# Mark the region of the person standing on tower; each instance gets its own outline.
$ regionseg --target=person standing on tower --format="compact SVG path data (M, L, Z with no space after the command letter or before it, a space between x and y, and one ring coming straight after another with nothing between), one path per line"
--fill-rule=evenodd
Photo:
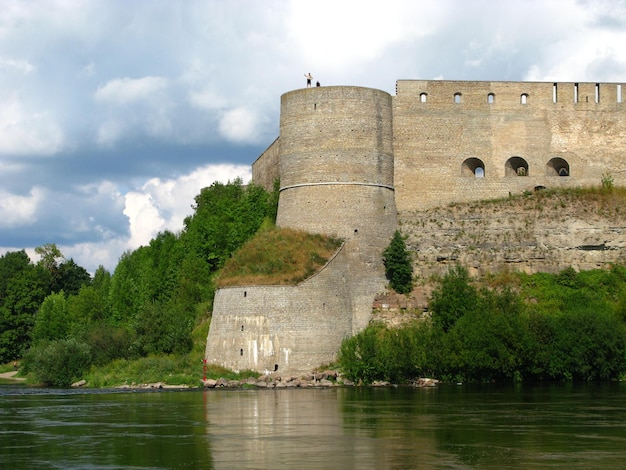
M310 72L306 74L305 73L305 77L307 81L307 88L310 88L311 86L312 80L313 78Z

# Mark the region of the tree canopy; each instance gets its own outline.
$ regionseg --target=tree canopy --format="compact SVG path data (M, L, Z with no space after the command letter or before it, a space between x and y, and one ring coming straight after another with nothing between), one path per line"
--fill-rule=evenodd
M181 232L177 233L166 231L160 233L146 245L122 254L112 275L100 266L92 276L71 259L66 259L55 243L48 243L35 250L41 259L34 264L24 251L10 252L0 258L0 361L6 362L24 356L25 368L40 374L46 383L66 384L69 378L49 377L37 364L50 364L49 354L64 360L72 350L82 358L71 367L49 367L63 374L76 373L76 367L105 362L120 357L130 358L150 354L185 353L191 349L191 330L210 310L215 289L214 278L224 262L256 232L265 220L275 221L278 185L272 194L255 185L243 185L240 179L225 184L216 182L196 196L192 214L185 219Z

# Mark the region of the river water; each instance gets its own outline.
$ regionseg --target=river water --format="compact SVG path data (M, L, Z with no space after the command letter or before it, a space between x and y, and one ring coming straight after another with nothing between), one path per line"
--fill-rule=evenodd
M0 386L0 469L234 469L319 468L356 469L521 469L624 468L626 464L626 383L560 384L489 386L442 385L419 389L405 387L251 390L140 391L35 389L16 386Z

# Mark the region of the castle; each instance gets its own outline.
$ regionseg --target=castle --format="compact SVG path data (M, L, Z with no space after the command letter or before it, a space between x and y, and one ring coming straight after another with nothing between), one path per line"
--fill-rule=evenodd
M381 254L405 214L450 203L494 198L545 188L598 185L608 175L617 186L626 184L621 158L626 148L626 124L621 84L439 81L398 80L395 97L376 89L340 86L309 88L286 92L281 98L280 135L252 165L253 181L270 190L275 179L281 179L277 225L341 237L345 242L336 255L321 271L298 286L251 286L220 289L216 294L205 359L235 370L303 372L334 360L342 340L362 330L370 320L374 296L386 287Z

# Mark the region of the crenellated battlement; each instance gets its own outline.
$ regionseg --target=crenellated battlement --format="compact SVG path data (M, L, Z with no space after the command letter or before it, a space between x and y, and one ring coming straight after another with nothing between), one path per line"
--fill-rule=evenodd
M434 107L472 106L487 112L489 108L496 108L526 106L546 106L549 111L555 108L571 107L572 110L600 109L609 110L623 109L622 89L626 90L621 83L535 82L509 82L463 81L415 80L398 80L396 84L396 97L415 99L422 105Z

